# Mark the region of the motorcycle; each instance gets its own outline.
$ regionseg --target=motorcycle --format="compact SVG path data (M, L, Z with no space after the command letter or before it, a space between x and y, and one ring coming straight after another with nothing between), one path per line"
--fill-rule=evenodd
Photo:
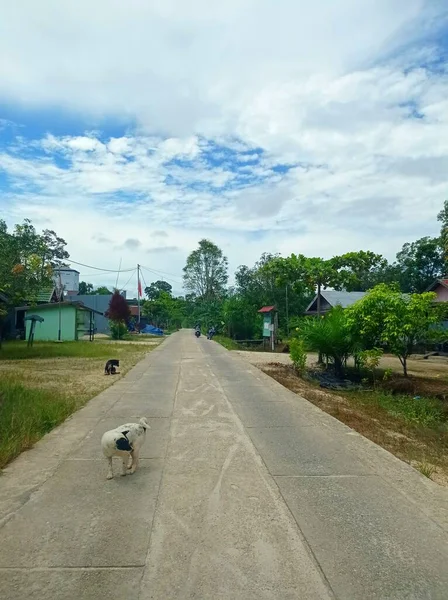
M195 335L198 339L200 337L201 333L199 329L198 329L196 330L195 331Z

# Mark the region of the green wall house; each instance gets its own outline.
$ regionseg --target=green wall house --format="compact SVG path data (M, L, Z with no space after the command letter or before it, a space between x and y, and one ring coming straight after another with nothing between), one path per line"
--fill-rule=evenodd
M44 321L35 323L34 336L34 341L75 341L90 333L93 340L94 322L94 316L101 313L83 305L81 302L70 302L66 301L59 303L52 303L37 305L33 307L22 307L16 310L24 310L27 317L34 315L41 317ZM31 321L26 320L26 338L29 338L31 325Z

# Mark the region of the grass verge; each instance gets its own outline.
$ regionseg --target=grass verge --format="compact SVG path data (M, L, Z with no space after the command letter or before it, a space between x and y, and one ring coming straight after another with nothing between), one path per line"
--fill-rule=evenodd
M448 486L448 404L442 400L422 397L418 399L408 396L393 396L383 391L370 392L355 390L334 392L330 390L324 390L314 383L301 379L291 366L275 363L258 365L267 374L292 391L297 393L320 408L409 464L431 479L442 485Z
M219 335L215 335L212 339L221 345L228 350L237 350L239 349L239 345L233 340L232 339L225 336Z
M85 404L90 399L122 377L142 358L156 346L154 345L114 343L106 340L92 342L66 342L62 343L36 342L32 348L27 348L26 342L13 342L5 343L0 351L0 469L22 451L29 448L48 432ZM120 373L112 377L104 377L104 363L110 358L118 358L120 362Z

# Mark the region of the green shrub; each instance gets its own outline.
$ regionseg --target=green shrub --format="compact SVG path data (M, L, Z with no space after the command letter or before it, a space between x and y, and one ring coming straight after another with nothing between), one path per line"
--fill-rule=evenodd
M117 339L121 339L125 336L128 331L128 329L124 321L114 321L110 320L109 323L111 334L112 339L116 340Z
M336 373L341 376L348 357L355 353L356 345L352 329L345 316L344 308L337 306L330 311L325 317L311 319L303 321L300 330L300 336L304 342L307 350L321 353L326 360L333 363Z
M379 348L374 348L370 350L365 350L357 353L356 358L358 366L367 370L371 373L373 381L374 387L376 387L376 381L375 372L379 365L381 358L383 354L383 350Z
M298 338L293 338L290 343L290 356L293 363L294 367L300 376L305 372L307 356L305 344L303 340Z

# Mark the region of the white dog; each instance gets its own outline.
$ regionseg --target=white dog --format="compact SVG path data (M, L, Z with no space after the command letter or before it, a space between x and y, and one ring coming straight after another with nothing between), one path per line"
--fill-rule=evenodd
M127 469L130 469L130 473L133 474L138 466L140 449L144 442L146 437L146 430L150 428L145 418L141 418L139 423L131 423L125 424L104 433L101 442L103 453L108 461L108 470L107 479L113 479L112 462L112 456L118 456L122 457L122 474L124 477L127 473Z

